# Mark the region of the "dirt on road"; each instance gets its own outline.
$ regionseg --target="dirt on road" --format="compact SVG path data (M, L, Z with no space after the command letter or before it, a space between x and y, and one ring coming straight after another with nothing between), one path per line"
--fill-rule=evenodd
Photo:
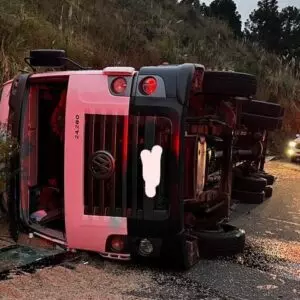
M64 299L68 300L95 299L103 300L110 299L211 299L277 299L300 300L300 274L296 274L300 267L300 167L279 161L267 163L267 170L278 177L274 189L274 196L261 205L244 209L244 213L233 222L245 228L252 248L243 256L238 257L235 261L202 261L190 271L184 274L178 274L129 265L108 262L88 255L78 263L41 269L32 274L26 273L14 276L10 280L0 281L0 299L24 299L28 300L43 299ZM248 263L249 257L253 257L252 266ZM260 263L268 267L264 269L259 267Z

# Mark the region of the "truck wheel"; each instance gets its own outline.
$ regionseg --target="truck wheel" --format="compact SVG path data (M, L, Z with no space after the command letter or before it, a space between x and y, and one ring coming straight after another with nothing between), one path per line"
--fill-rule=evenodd
M251 176L259 178L263 178L267 180L267 185L270 186L274 184L275 180L275 176L272 175L264 172L256 172L258 173L251 174Z
M263 192L267 184L267 180L265 178L248 176L242 177L244 176L239 176L235 175L233 181L233 186L234 190L235 188L241 191L254 192Z
M210 230L205 230L194 232L192 233L198 238L199 246L199 252L200 256L205 257L232 256L232 255L243 252L245 244L245 231L234 226L227 224L220 224L216 229Z
M268 186L266 187L264 193L265 191L265 198L267 198L267 199L272 197L273 192L273 188L270 186Z
M275 176L271 175L272 174L263 173L259 173L261 177L266 179L267 181L267 185L271 185L270 186L274 184L275 180Z
M264 191L260 192L252 192L237 190L232 190L232 199L234 199L240 201L241 203L254 204L259 204L263 202L265 198L265 194Z
M284 111L282 107L278 104L268 102L253 100L250 102L245 102L242 107L242 112L245 113L261 115L271 117L278 118L283 116Z
M245 126L249 129L255 130L260 129L271 131L278 129L280 129L282 125L282 118L277 118L264 116L262 115L245 113L241 113L241 124Z
M203 84L203 94L209 94L233 96L248 97L256 95L257 83L255 76L249 74L243 73L232 72L210 71L205 71L204 75Z

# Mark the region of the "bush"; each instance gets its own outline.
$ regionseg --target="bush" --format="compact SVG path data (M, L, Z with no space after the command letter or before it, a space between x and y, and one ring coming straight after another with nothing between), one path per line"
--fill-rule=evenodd
M7 124L0 124L0 193L1 193L5 190L7 177L11 175L11 171L9 167L9 161L14 155L18 153L19 149L19 146L17 142L14 138L12 138L10 133L8 129L7 128Z
M221 21L213 18L204 17L186 5L180 5L176 0L152 0L146 1L138 0L87 0L83 1L65 0L60 1L30 0L3 1L0 9L0 81L6 80L25 66L23 59L31 48L62 48L68 51L69 56L78 61L83 65L88 65L98 69L110 65L128 65L138 68L143 65L154 65L167 61L171 63L194 62L200 63L209 68L224 69L252 73L257 76L259 83L257 98L259 100L278 102L287 108L292 107L293 111L298 110L300 95L300 75L296 72L297 66L292 63L286 63L284 59L268 53L256 45L243 40L236 40L228 25ZM290 132L297 130L294 125L289 128ZM290 123L290 118L286 118L286 122Z

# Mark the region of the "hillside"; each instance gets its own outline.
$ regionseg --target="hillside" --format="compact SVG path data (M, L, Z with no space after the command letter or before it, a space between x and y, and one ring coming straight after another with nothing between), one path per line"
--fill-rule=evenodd
M287 114L288 120L294 120L297 102L300 97L300 74L294 74L289 65L285 65L280 58L262 51L258 46L235 40L227 25L215 19L202 17L196 14L194 10L186 6L177 4L177 0L58 0L47 1L43 0L12 0L8 1L0 0L0 81L7 79L17 72L20 68L24 69L23 57L28 54L28 50L34 48L62 48L67 50L69 56L81 62L81 64L100 68L109 65L130 65L136 67L143 65L156 64L166 61L171 63L190 62L196 62L204 64L207 68L228 69L256 74L259 81L258 99L262 100L278 102L284 105L288 110ZM284 131L294 133L298 124L293 124L289 121L285 125Z

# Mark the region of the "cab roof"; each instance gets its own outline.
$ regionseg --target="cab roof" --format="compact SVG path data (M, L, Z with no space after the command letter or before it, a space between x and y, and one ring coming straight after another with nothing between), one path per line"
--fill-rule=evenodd
M56 71L44 72L36 73L32 73L30 77L31 78L35 79L39 78L62 77L67 77L73 75L109 75L132 76L136 71L134 68L130 67L107 67L102 70L78 70ZM10 80L4 83L4 85L9 83L13 81L13 79Z

